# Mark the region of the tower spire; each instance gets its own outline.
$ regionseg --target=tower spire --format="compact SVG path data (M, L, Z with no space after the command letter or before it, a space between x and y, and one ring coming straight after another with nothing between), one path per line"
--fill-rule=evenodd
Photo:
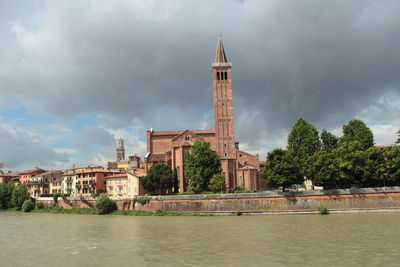
M224 48L222 40L222 35L221 33L217 43L217 47L215 57L214 63L228 63L228 62Z

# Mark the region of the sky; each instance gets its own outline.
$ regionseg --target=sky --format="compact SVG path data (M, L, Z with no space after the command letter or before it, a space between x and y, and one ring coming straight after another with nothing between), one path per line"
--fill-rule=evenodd
M296 120L301 117L313 124L320 130L327 129L340 137L343 125L353 119L361 119L372 129L377 146L393 144L400 126L400 1L394 0L325 1L315 0L294 1L290 0L216 0L170 1L114 0L48 1L0 0L0 163L6 163L5 170L22 170L37 167L48 169L65 169L74 165L97 164L104 166L115 158L115 141L121 137L125 139L127 154L137 154L143 157L146 151L146 130L153 128L159 130L213 129L213 109L211 68L218 38L221 32L228 60L232 63L236 139L240 142L241 150L259 154L262 161L273 148L286 146L287 135Z

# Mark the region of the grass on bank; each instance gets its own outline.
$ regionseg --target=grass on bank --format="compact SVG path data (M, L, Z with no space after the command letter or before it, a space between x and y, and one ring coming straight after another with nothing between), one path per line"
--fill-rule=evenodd
M208 213L184 212L167 211L163 211L159 210L154 212L148 211L142 211L134 210L126 211L120 210L116 210L106 215L111 215L134 216L219 216L217 215L224 216L220 214ZM56 206L47 207L42 209L35 209L30 212L33 213L41 213L62 214L79 214L98 215L96 209L84 208L62 209L64 208ZM21 210L13 209L9 209L5 210L0 210L6 212L22 212ZM231 214L226 214L229 215Z

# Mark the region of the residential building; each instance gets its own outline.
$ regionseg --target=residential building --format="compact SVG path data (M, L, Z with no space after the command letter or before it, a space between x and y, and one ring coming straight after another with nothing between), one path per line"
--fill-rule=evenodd
M140 183L140 178L146 174L141 170L129 170L129 171L122 173L115 174L105 177L107 187L107 193L109 197L116 198L131 198L136 196L145 194L146 193Z
M95 193L106 192L106 183L104 178L109 175L121 172L120 171L107 169L97 165L86 165L88 166L75 167L68 169L64 171L63 179L61 185L62 192L66 192L72 195L86 196L90 196Z
M32 170L28 170L20 173L20 182L23 183L28 183L32 177L38 175L42 173L45 173L46 171L40 168L36 168Z
M20 173L18 172L10 172L12 171L4 172L0 171L0 183L3 182L19 182Z
M61 185L60 187L62 176L62 171L58 170L54 171L50 171L39 174L31 177L28 183L28 191L31 196L36 197L58 193L61 193Z

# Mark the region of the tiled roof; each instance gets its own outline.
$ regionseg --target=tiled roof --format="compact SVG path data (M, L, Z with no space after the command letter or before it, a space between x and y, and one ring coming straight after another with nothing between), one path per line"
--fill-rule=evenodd
M150 154L147 159L148 162L160 162L165 161L165 154Z
M228 61L225 52L221 36L218 40L216 52L215 57L214 63L228 63Z

